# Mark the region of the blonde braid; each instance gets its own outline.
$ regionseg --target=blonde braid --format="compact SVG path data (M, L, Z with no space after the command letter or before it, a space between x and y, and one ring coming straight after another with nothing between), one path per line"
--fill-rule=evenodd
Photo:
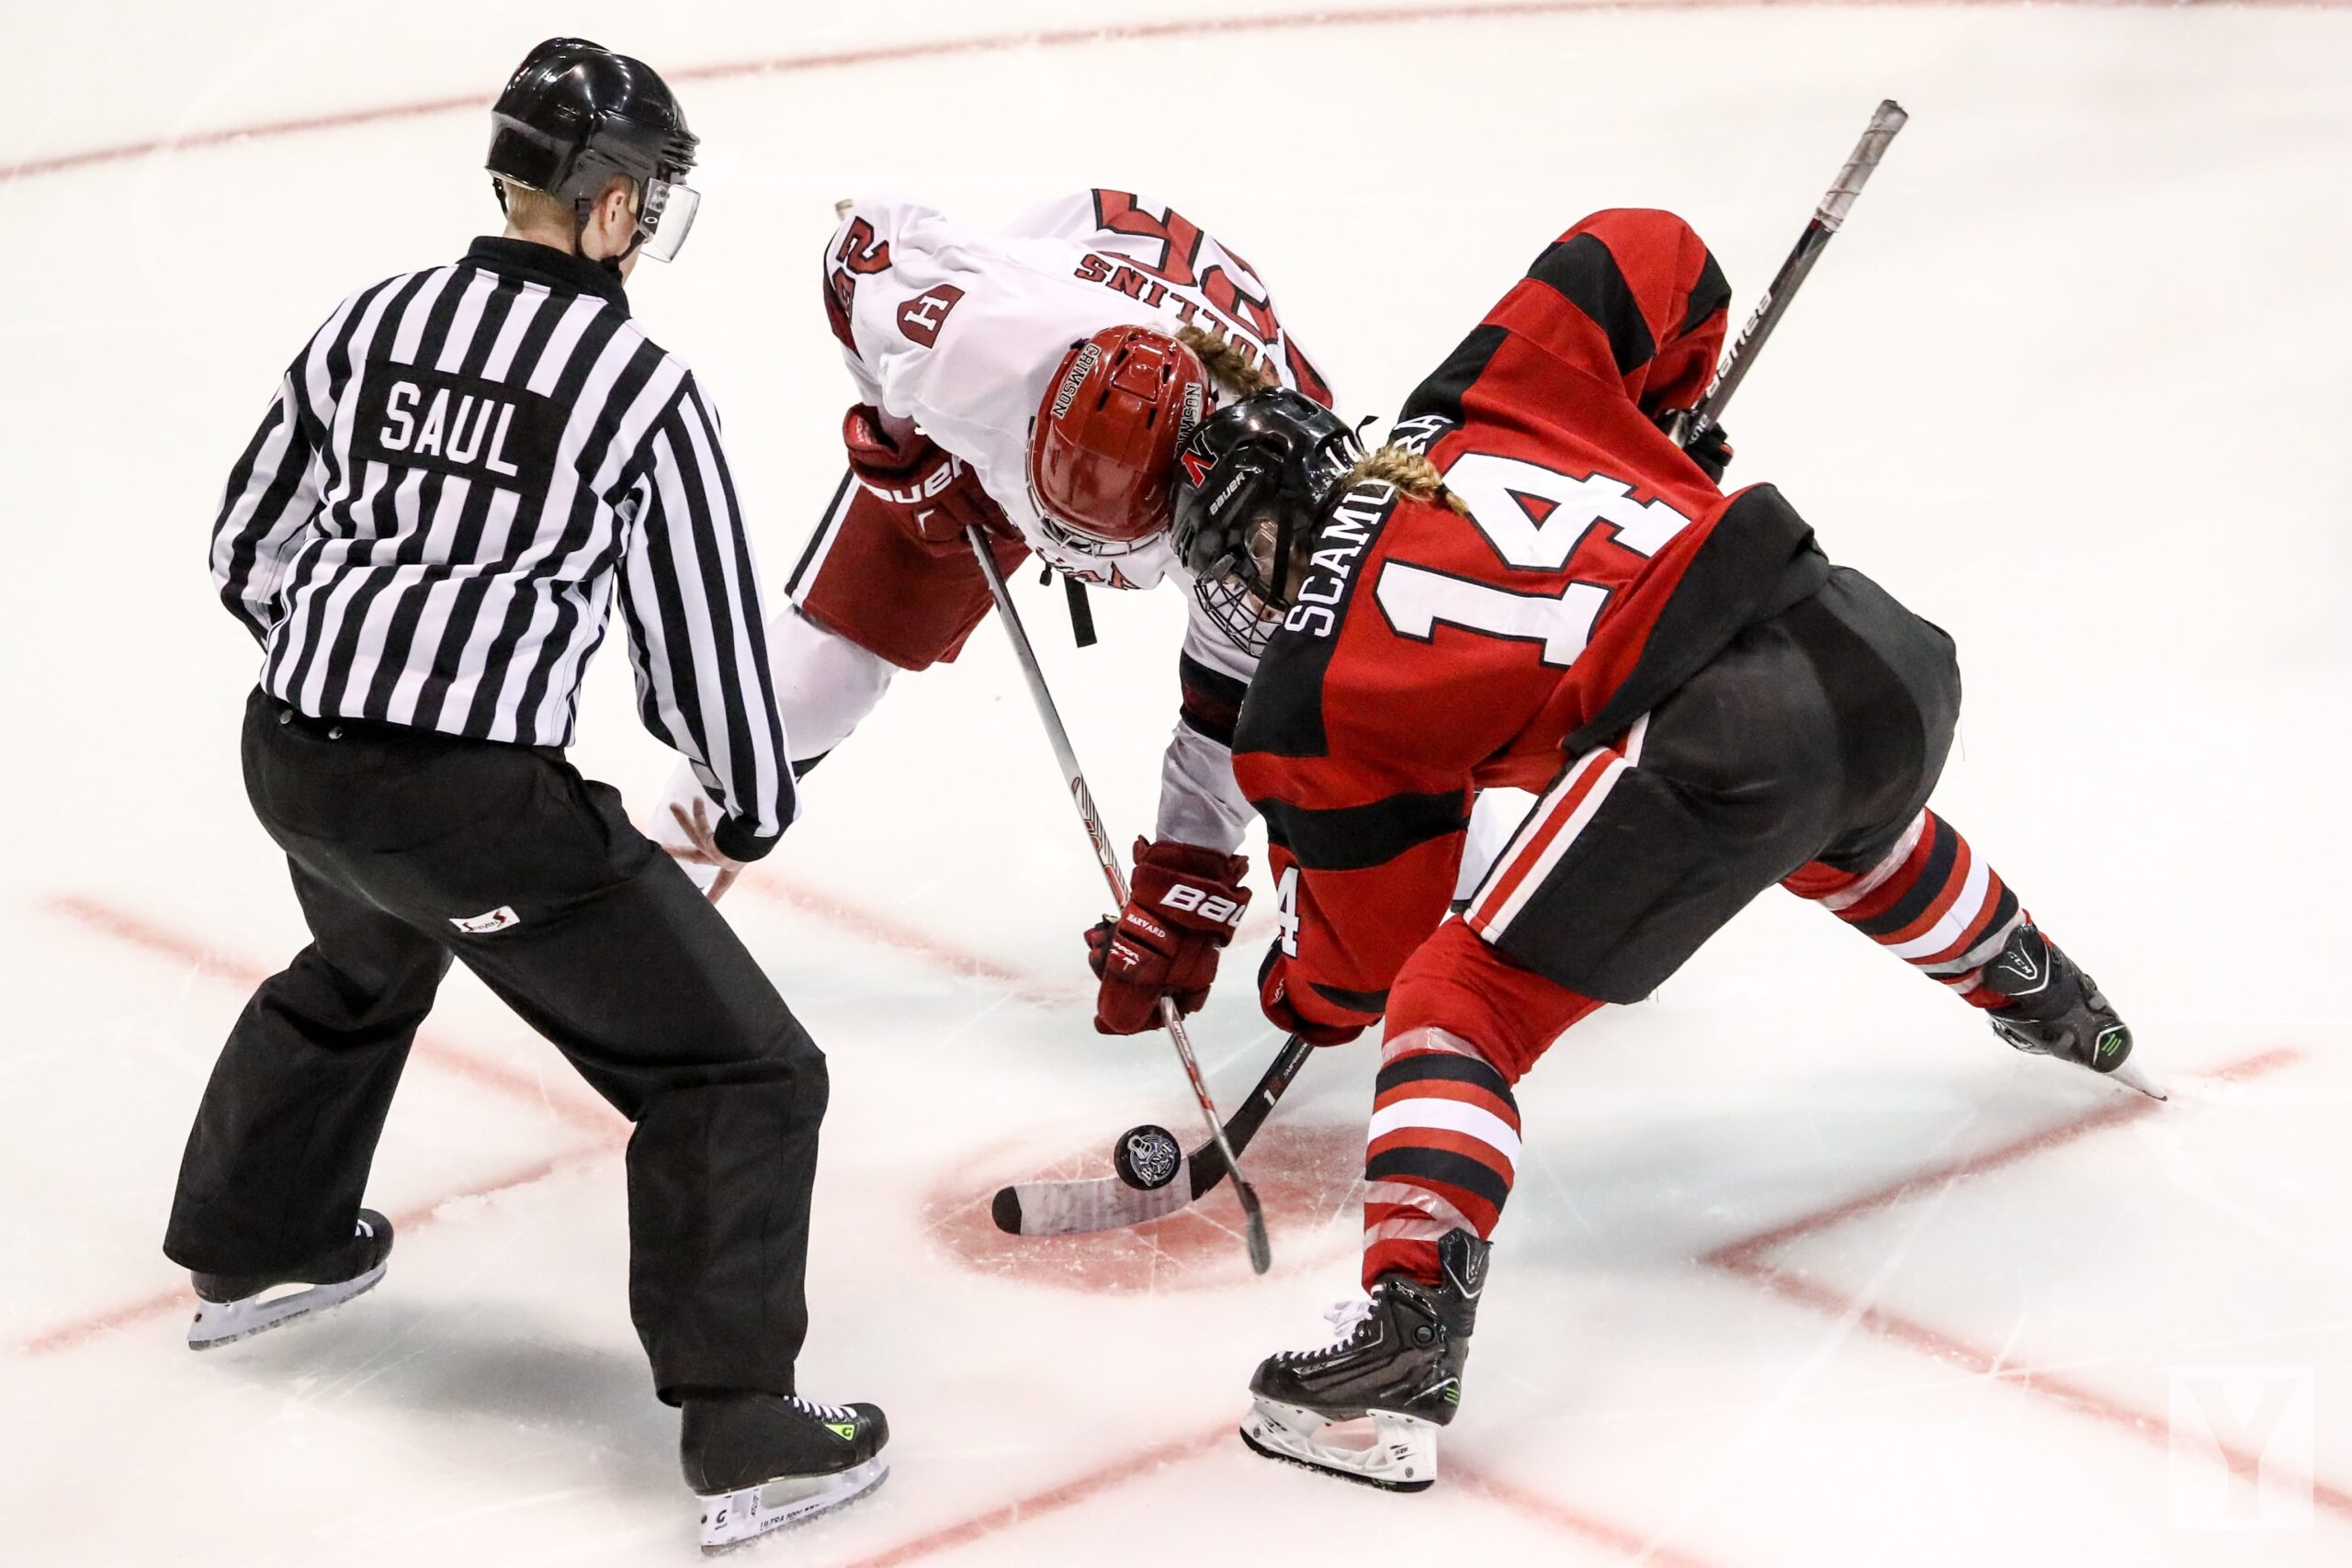
M1343 489L1370 479L1388 483L1408 498L1426 502L1441 502L1459 515L1468 518L1471 514L1465 503L1443 484L1440 470L1427 457L1390 444L1375 450L1356 463L1343 480Z
M1186 324L1175 333L1177 340L1194 351L1213 382L1236 398L1244 398L1278 384L1277 379L1254 356L1227 340L1197 325Z

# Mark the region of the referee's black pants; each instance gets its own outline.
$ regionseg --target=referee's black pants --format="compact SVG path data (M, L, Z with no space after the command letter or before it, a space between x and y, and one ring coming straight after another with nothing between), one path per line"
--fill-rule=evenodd
M728 924L673 863L630 826L612 788L584 780L556 751L301 716L257 690L247 708L242 750L249 795L262 824L285 851L314 942L257 991L234 1027L208 1085L185 1156L164 1250L178 1264L202 1273L264 1274L346 1240L406 1055L452 957L461 960L564 1055L636 1127L628 1148L632 1315L665 1401L702 1389L790 1392L807 1321L803 1286L810 1197L829 1080L823 1057Z

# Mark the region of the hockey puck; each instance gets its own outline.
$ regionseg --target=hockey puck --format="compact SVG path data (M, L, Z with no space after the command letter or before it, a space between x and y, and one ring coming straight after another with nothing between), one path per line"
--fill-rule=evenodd
M1131 1129L1115 1140L1112 1160L1119 1179L1130 1188L1147 1191L1161 1189L1173 1180L1182 1166L1183 1151L1171 1132L1155 1124L1143 1124Z

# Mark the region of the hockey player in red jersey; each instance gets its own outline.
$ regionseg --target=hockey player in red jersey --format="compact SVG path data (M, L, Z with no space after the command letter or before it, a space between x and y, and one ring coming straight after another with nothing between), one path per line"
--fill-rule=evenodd
M1125 192L1093 189L1044 204L997 233L958 224L923 204L886 198L849 204L824 254L824 305L856 393L842 427L849 469L788 581L792 603L768 627L767 643L796 773L805 771L853 732L899 674L954 660L992 602L966 532L979 526L1006 574L1035 555L1076 584L1137 590L1187 576L1166 547L1170 466L1176 443L1216 403L1273 384L1328 403L1329 391L1283 322L1270 288L1246 262L1179 212ZM1163 991L1197 1010L1249 895L1238 847L1250 814L1230 773L1230 732L1251 661L1195 612L1177 663L1182 702L1166 756L1155 840L1137 841L1129 905L1089 935L1100 990L1097 1027L1124 1033L1152 1026ZM697 822L713 818L704 777L681 767L657 816L657 839L721 892L734 874Z
M1565 233L1408 400L1389 446L1364 458L1338 419L1290 393L1266 392L1214 414L1182 446L1174 542L1228 636L1263 650L1237 726L1236 774L1267 823L1283 926L1261 977L1266 1016L1324 1044L1385 1022L1366 1166L1364 1299L1339 1312L1336 1344L1263 1361L1242 1436L1256 1450L1383 1486L1419 1490L1435 1477L1437 1429L1453 1416L1492 1233L1514 1179L1521 1128L1511 1086L1580 1018L1648 995L1753 897L1777 884L1815 901L1987 1014L2004 1039L2159 1091L2128 1063L2132 1036L2089 977L2041 935L2005 881L1927 803L1951 744L1961 692L1951 641L1857 571L1829 564L1800 515L1768 484L1729 493L1660 426L1697 400L1722 344L1729 288L1698 236L1670 213L1615 209ZM1457 919L1447 918L1472 792L1497 784L1539 790L1541 798ZM1345 1440L1331 1425L1370 1417L1370 1440Z

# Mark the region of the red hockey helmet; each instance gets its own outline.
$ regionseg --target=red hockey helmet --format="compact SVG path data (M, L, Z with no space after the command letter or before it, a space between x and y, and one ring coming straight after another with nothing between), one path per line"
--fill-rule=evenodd
M1132 324L1104 329L1070 346L1047 386L1030 431L1026 468L1030 491L1050 538L1074 551L1091 555L1120 555L1136 549L1165 530L1173 517L1173 463L1179 444L1203 419L1209 388L1205 369L1193 350L1166 333Z

